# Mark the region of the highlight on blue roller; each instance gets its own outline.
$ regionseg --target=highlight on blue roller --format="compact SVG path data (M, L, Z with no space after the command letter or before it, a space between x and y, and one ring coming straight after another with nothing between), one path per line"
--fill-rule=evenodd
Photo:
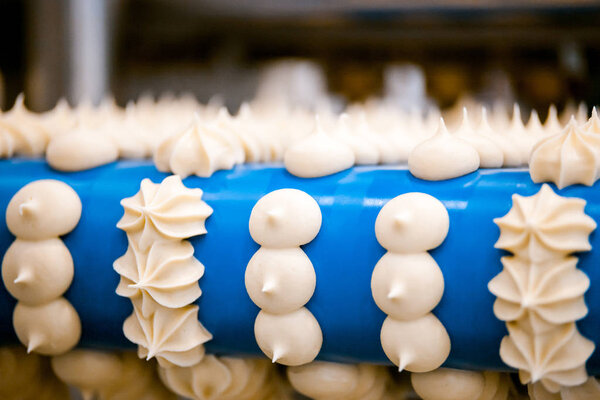
M254 322L259 310L247 294L244 283L245 266L259 247L249 235L248 223L252 208L263 195L280 188L294 188L304 191L316 199L322 211L323 223L318 236L303 248L313 263L317 278L316 291L306 306L320 322L324 340L318 359L342 362L368 362L389 364L380 344L380 331L385 315L375 304L371 294L370 284L373 267L385 252L375 239L374 226L377 215L387 201L407 192L424 192L442 201L450 215L450 230L443 244L430 252L443 272L445 283L443 298L433 312L445 326L451 339L451 353L444 366L477 370L508 370L499 357L500 340L507 334L505 325L493 315L494 296L487 289L488 282L501 271L501 251L493 248L500 232L493 219L506 214L511 207L513 193L528 196L536 194L541 185L532 183L528 172L522 169L480 170L462 177L442 182L429 182L416 179L404 168L358 166L327 177L308 179L295 178L279 165L246 164L227 171L219 171L209 178L189 177L184 180L185 186L204 190L203 199L215 210L206 222L207 234L190 239L195 249L195 257L205 265L205 274L200 281L199 319L215 338L205 344L208 352L224 355L262 355L254 337ZM77 227L63 238L73 257L75 265L74 281L65 296L78 311L82 324L80 347L114 349L134 347L122 334L122 323L132 311L130 301L115 294L119 278L111 265L127 250L126 234L115 227L124 212L119 201L138 192L141 180L147 178L158 183L168 175L157 171L150 161L122 161L87 171L68 173L52 171L43 160L12 159L0 161L0 253L2 257L14 238L6 227L4 211L13 195L24 185L37 179L57 179L69 184L80 196L83 206L81 219ZM589 238L594 250L579 254L579 266L590 278L591 286L585 296L590 313L577 324L582 334L597 343L600 338L600 252L600 235L594 231ZM12 327L12 313L16 302L0 284L0 345L18 342ZM553 189L563 196L583 198L587 201L585 213L600 223L600 189L576 185L560 190ZM586 364L590 374L600 374L600 353L597 349Z

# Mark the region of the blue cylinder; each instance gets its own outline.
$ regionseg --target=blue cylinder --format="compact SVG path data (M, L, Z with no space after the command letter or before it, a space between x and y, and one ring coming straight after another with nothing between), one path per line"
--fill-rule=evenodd
M377 215L387 201L406 192L425 192L442 201L451 216L449 233L442 245L430 252L443 272L445 281L444 296L434 312L449 332L452 348L445 366L457 368L508 370L499 357L500 340L507 333L504 323L496 319L492 309L495 298L487 289L488 282L502 270L500 258L504 253L493 247L500 234L492 219L505 215L511 207L513 193L527 196L535 194L541 186L532 182L528 172L522 169L480 170L460 178L439 182L429 182L414 178L404 167L357 167L323 178L303 179L292 176L279 165L245 164L228 171L219 171L209 178L189 177L183 181L187 187L201 188L204 192L203 199L215 210L206 222L207 234L190 239L195 249L195 257L205 265L205 276L200 280L199 319L214 337L206 346L208 352L232 355L261 355L253 334L254 320L259 311L247 295L244 283L245 266L259 247L250 237L248 223L252 208L263 195L280 188L296 188L313 196L321 207L323 222L318 236L303 248L313 263L317 278L316 290L307 307L319 321L325 339L318 359L331 361L389 363L380 345L379 334L385 315L375 304L370 291L371 274L376 263L385 252L376 240L374 226ZM148 161L122 161L87 171L68 173L52 171L43 160L12 159L0 161L0 211L5 210L12 196L24 185L37 179L57 179L69 184L80 196L83 206L81 219L77 227L63 238L73 257L75 265L74 281L65 296L78 311L82 324L81 347L108 349L132 348L122 332L122 323L132 311L130 301L115 294L119 278L111 264L127 250L126 235L115 226L124 213L119 200L137 194L143 177L159 183L165 176ZM584 295L590 311L586 318L577 323L581 334L597 343L600 336L600 234L593 232L590 238L594 251L579 254L579 266L591 279L591 289ZM0 290L0 344L17 342L12 325L12 312L16 302L2 286ZM584 211L600 223L600 192L598 184L591 188L577 185L557 191L560 195L583 198L588 202ZM0 255L4 254L14 239L7 228L3 211L0 226ZM600 374L600 351L596 351L587 363L590 374Z

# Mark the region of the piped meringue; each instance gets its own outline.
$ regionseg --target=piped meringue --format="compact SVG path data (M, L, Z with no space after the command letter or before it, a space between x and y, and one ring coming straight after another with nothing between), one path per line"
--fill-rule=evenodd
M146 250L151 243L162 237L175 240L199 235L206 234L205 221L212 213L213 209L202 200L202 189L190 189L184 186L180 177L174 175L166 178L158 185L145 178L141 183L140 190L135 196L121 200L121 204L126 212L116 226L131 235L139 236L139 245L142 250Z
M441 118L437 133L432 137L424 141L415 147L411 153L408 160L409 171L416 177L421 179L435 181L450 179L468 174L478 169L480 165L480 160L478 152L467 142L450 134L446 128L443 120Z
M74 272L73 260L69 251L62 241L56 238L36 241L15 240L6 252L2 262L2 277L5 286L11 295L24 304L33 306L42 304L62 295L70 286Z
M61 297L39 306L29 306L20 302L16 305L13 316L13 325L18 338L27 349L28 353L33 351L45 355L56 355L64 353L70 350L78 343L81 333L81 323L77 312L66 299Z
M406 321L400 321L387 317L382 325L381 334L381 344L386 355L394 364L398 366L400 371L405 370L413 372L426 372L438 368L448 357L450 350L450 339L446 330L439 320L430 313L418 319Z
M311 178L320 177L336 173L352 167L355 161L355 155L351 148L346 144L326 133L318 119L317 119L315 131L310 135L292 144L286 151L284 157L284 163L287 171L296 176L306 178Z
M592 111L591 115L588 121L584 124L583 129L586 133L595 134L600 134L600 117L598 116L597 109L595 106L592 110Z
M314 360L320 350L323 340L323 336L318 322L309 310L303 307L293 312L279 315L268 313L260 310L255 322L254 330L257 343L263 352L274 362L290 366L296 366L308 363Z
M470 123L466 108L463 108L463 118L460 128L453 134L457 137L469 143L476 150L479 155L481 168L498 168L503 165L504 157L503 152L497 144L483 135L479 134L473 130Z
M576 120L572 119L561 134L544 139L537 144L531 153L530 166L530 174L533 181L538 182L550 181L555 183L559 189L573 184L580 183L591 187L600 176L600 137L585 132L578 127Z
M142 358L150 359L156 357L160 365L167 367L174 365L185 367L193 365L201 361L204 355L204 343L212 339L212 335L198 322L198 306L189 305L181 308L168 308L155 304L146 304L150 316L146 317L142 314L142 307L141 300L132 297L134 312L124 322L123 329L125 336L132 342L138 345L138 355Z
M515 194L513 196L513 207L504 217L493 220L500 228L500 237L494 247L507 250L520 257L535 262L541 262L557 256L564 256L572 252L591 250L591 245L587 236L597 227L595 221L584 213L584 208L586 203L584 199L562 197L558 195L547 185L543 185L536 195L525 197Z
M78 195L70 186L60 181L52 180L37 180L22 187L11 199L6 210L6 224L11 233L21 239L32 240L46 239L63 235L71 231L78 224L81 213L82 206Z
M456 399L467 400L480 400L484 390L485 384L484 376L481 372L460 370L445 368L440 368L430 372L411 374L411 383L416 393L424 400L452 400Z
M46 151L46 159L49 165L53 168L60 171L78 171L90 169L116 161L119 155L118 147L111 137L101 131L90 130L83 128L79 128L69 132L53 137L48 144Z

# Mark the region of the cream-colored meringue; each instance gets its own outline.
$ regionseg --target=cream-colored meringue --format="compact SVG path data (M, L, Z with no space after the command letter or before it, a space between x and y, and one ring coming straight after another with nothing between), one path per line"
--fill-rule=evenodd
M170 368L160 368L159 372L161 379L168 388L177 394L184 397L199 400L217 400L221 398L220 396L232 383L232 374L225 364L212 355L206 355L200 362L192 366L183 368L175 366Z
M309 310L303 307L293 312L281 315L270 314L264 311L260 311L255 322L254 330L257 343L263 352L274 362L289 366L296 366L305 364L313 361L319 352L323 341L323 335L318 322Z
M373 141L366 121L360 121L361 125L353 123L347 114L343 114L339 117L335 133L336 138L351 148L354 153L355 164L360 165L365 165L378 164L380 160L380 153L377 145Z
M512 144L513 150L519 153L519 157L520 161L519 165L513 165L516 166L523 166L527 165L530 159L530 155L533 147L537 141L537 139L531 135L529 135L523 123L519 106L516 102L513 107L513 113L511 122L505 134L508 137Z
M537 142L538 140L546 135L546 133L538 114L536 110L532 110L528 121L526 127L526 132L531 138Z
M531 154L530 165L530 174L533 182L543 182L550 181L555 183L559 189L577 183L592 186L600 176L600 137L585 132L579 128L575 120L571 119L565 130L561 133L538 142Z
M528 393L531 399L532 400L597 400L600 396L600 384L597 379L591 377L583 384L578 386L568 387L562 387L560 392L554 393L549 392L545 389L544 385L540 383L530 384L528 386Z
M142 313L141 299L137 298L131 299L135 311L124 322L123 329L125 336L132 342L138 345L138 355L142 358L150 359L156 357L160 365L166 367L175 365L183 367L191 366L201 361L204 355L204 343L212 339L212 335L206 330L198 320L198 306L192 305L173 309L160 306L156 303L150 304L152 300L148 299L146 306L149 310L149 317L145 317Z
M105 352L89 350L73 350L69 352L58 356L52 357L51 362L52 368L55 374L64 382L79 389L83 394L84 398L88 399L92 399L94 395L104 389L117 384L121 374L121 361L117 355Z
M118 295L131 298L141 296L141 312L144 317L148 317L154 306L154 302L168 308L176 308L183 307L194 302L202 293L198 284L199 279L204 275L204 266L193 256L195 248L187 241L158 241L151 246L147 252L141 251L135 243L131 242L125 254L114 262L114 270L122 276L116 291Z
M316 275L312 264L310 260L300 247L294 247L282 249L272 249L261 247L253 256L249 262L245 274L245 284L247 292L254 303L266 312L273 314L281 314L294 311L306 304L313 295L316 285Z
M593 107L591 115L588 121L583 125L583 129L586 133L595 134L600 134L600 118L598 115L596 107Z
M544 124L544 130L546 131L546 135L551 136L555 135L559 133L564 129L560 122L558 116L557 110L554 104L549 107L547 119Z
M416 177L421 179L435 181L450 179L468 174L478 169L480 165L480 161L479 154L472 145L461 139L450 134L446 128L443 120L441 117L437 133L432 137L422 142L414 148L409 157L408 162L409 171Z
M48 133L50 138L66 133L74 129L77 123L76 119L70 106L65 98L61 98L52 110L44 113L40 116L40 122L44 128Z
M78 195L69 185L57 180L37 180L22 187L12 198L6 210L6 224L11 233L21 239L34 240L47 239L63 235L71 231L78 224L82 208L81 202Z
M590 282L588 277L580 270L576 269L577 257L570 257L550 260L540 264L532 263L517 257L502 257L502 263L504 267L502 272L489 282L488 289L498 298L494 304L494 313L499 320L506 321L515 321L527 317L530 325L535 333L540 333L553 328L557 325L578 320L584 317L588 311L583 296L589 287Z
M301 246L313 240L320 230L322 219L321 211L318 204L311 196L304 192L296 189L280 189L269 193L262 197L255 205L251 213L249 223L250 233L254 241L263 246L270 248L285 248Z
M206 233L205 222L214 210L202 200L202 189L190 189L184 186L180 177L174 175L166 177L160 184L156 184L145 178L141 183L140 190L135 196L123 199L121 203L125 211L124 215L116 226L125 231L136 239L139 233L138 244L142 250L146 250L155 241L162 238L178 240Z
M487 111L485 107L482 107L481 113L482 113L480 121L477 130L479 134L487 138L496 144L501 150L503 154L503 167L516 167L522 165L521 154L515 150L515 147L510 138L506 135L500 133L492 128L488 122ZM506 129L505 127L500 129Z
M40 122L39 116L27 110L24 104L24 94L19 94L12 109L4 114L0 114L0 131L7 135L10 135L13 149L16 154L28 156L39 156L43 154L46 148L48 141L48 133Z
M315 131L310 135L292 144L286 151L284 157L284 163L287 171L296 176L306 178L320 177L330 175L344 170L353 166L355 159L354 153L350 147L336 138L326 133L323 129L321 123L317 120Z
M117 381L108 386L103 387L99 392L98 397L103 400L176 400L176 395L168 390L162 383L158 376L157 371L156 363L150 361L140 360L134 352L124 352L119 355L120 363L119 374L117 377Z
M466 108L463 108L463 117L461 125L453 135L467 142L476 150L479 155L481 168L499 168L503 165L504 157L502 150L497 144L485 136L475 132L470 123Z
M46 152L46 159L49 165L54 169L62 171L78 171L90 169L116 161L119 155L118 146L109 135L99 131L89 131L84 128L79 128L64 134L53 137L49 143Z
M381 342L383 350L389 359L398 367L400 371L405 370L412 372L427 372L438 368L448 357L450 350L450 339L446 330L442 324L433 314L429 313L418 319L407 321L399 321L387 316L382 326L381 333Z
M24 304L29 305L40 305L62 295L70 286L74 272L73 260L69 251L60 239L55 238L37 241L29 241L18 239L13 242L6 252L2 264L2 278L6 288L12 296Z
M373 272L371 283L371 289L375 302L379 308L391 317L398 320L408 320L415 319L430 312L440 302L444 289L444 281L442 273L434 259L427 252L411 254L400 254L388 252L378 262Z
M554 193L550 186L544 184L536 195L525 197L515 194L513 196L513 206L507 215L493 221L499 226L501 234L499 239L495 245L496 248L507 250L520 257L535 262L541 262L548 259L566 255L573 252L591 250L591 245L587 237L596 227L595 221L584 213L584 208L586 203L584 199L562 197Z
M416 393L424 400L480 400L484 390L485 382L483 373L474 371L469 371L446 368L440 368L429 372L421 373L411 373L411 379L412 385Z
M0 126L0 158L10 158L13 156L15 149L15 142L13 138L8 131Z
M318 400L341 399L347 399L352 398L356 390L359 379L360 371L357 365L335 363L329 362L315 361L305 365L287 368L287 376L294 389L305 396Z
M61 297L39 306L29 306L18 302L14 310L13 323L16 334L20 341L27 349L28 353L33 351L45 355L57 355L62 354L70 350L78 343L81 333L81 323L77 312L66 299Z
M444 241L449 229L449 218L447 210L441 202L432 196L424 193L413 192L398 196L387 202L378 214L375 224L375 232L378 241L386 250L399 253L415 253L422 252L436 248Z
M238 159L239 150L243 150L240 145L239 149L230 143L225 136L215 131L196 115L189 127L182 131L168 137L159 144L154 155L154 162L159 170L165 172L172 172L184 178L192 174L202 177L208 177L218 170L233 168Z
M561 386L575 386L583 384L588 378L585 366L586 360L591 356L595 347L594 343L581 335L578 331L574 323L567 323L559 326L554 330L538 335L532 335L521 328L520 323L510 321L507 325L509 336L505 336L501 342L500 353L502 360L508 365L519 370L520 380L522 384L541 382L547 390L554 393L560 390Z

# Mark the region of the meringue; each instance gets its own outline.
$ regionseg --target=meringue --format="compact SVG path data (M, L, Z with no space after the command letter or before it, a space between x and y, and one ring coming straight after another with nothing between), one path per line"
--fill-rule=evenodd
M433 371L424 373L411 373L411 383L416 393L424 400L452 400L456 399L467 400L479 400L484 391L485 381L483 374L481 372L467 371L445 368L440 368Z
M507 215L493 221L499 226L501 234L495 245L496 248L507 250L520 257L535 262L539 262L559 256L564 256L572 252L585 251L591 250L591 245L587 236L597 227L595 221L584 213L584 208L586 203L584 199L562 197L554 193L548 185L544 185L536 195L524 197L517 194L513 194L513 206Z
M64 235L72 230L78 224L81 213L82 206L78 195L70 186L62 182L54 180L37 180L22 187L11 199L6 210L6 224L11 233L21 239L32 240L45 239Z
M321 212L318 203L309 195L297 189L281 189L269 193L261 198L254 207L251 213L249 223L250 234L253 240L262 246L270 248L285 248L301 246L313 240L317 235L320 229L322 220Z
M504 157L502 150L497 144L483 135L479 134L473 130L470 123L466 108L463 108L463 119L461 125L454 135L455 136L469 143L478 153L480 160L480 168L498 168L503 165Z
M270 314L264 311L260 311L255 322L254 330L257 343L262 351L274 362L289 366L296 366L308 363L314 360L320 350L323 340L321 329L317 321L310 311L303 307L293 312L280 315Z
M13 242L6 252L2 264L2 277L5 286L11 295L24 304L33 306L42 304L62 295L70 286L74 272L73 260L69 251L62 241L56 238L36 241L29 241L18 239Z
M56 136L51 139L46 150L46 159L49 165L53 168L60 171L80 171L90 169L116 161L119 155L118 147L108 135L101 132L91 131L79 128L68 133Z
M245 274L245 286L250 297L256 305L265 311L274 314L283 314L294 311L306 304L313 294L316 286L316 275L311 261L301 248L297 247L282 249L273 249L261 247L253 256L249 262Z
M434 197L425 193L412 192L398 196L387 202L378 214L375 224L375 231L378 242L388 251L399 253L417 253L426 251L436 248L444 241L449 229L449 218L447 210L441 202Z
M398 366L400 371L405 370L412 372L425 372L433 370L441 366L448 356L450 351L450 339L446 330L440 321L433 315L429 313L418 319L406 321L400 321L387 317L382 325L381 334L381 344L386 355L394 364Z
M123 216L117 224L118 228L139 239L138 244L142 250L146 250L153 242L162 238L177 240L199 235L206 234L205 221L214 211L202 199L203 193L201 189L190 189L184 186L180 177L174 175L166 177L159 185L147 179L142 180L140 190L135 196L123 199L121 203L125 211Z
M125 336L132 342L138 345L138 355L148 360L156 356L160 365L166 367L174 365L185 367L198 363L204 357L204 343L212 339L212 335L206 330L198 320L198 306L189 305L179 308L165 308L156 303L145 305L150 309L148 318L143 315L141 309L141 300L132 297L132 303L135 311L124 322L123 329Z
M435 181L451 179L465 175L478 169L480 165L480 158L478 153L472 145L465 141L448 133L442 118L440 122L437 133L432 137L417 145L410 154L408 161L409 171L416 177L421 179Z
M352 150L348 145L329 135L323 129L318 119L314 133L294 143L285 151L284 160L285 168L293 175L304 178L312 178L330 175L344 170L353 166L355 161L355 156Z
M81 323L78 314L71 304L65 298L59 297L54 300L38 306L28 306L18 301L13 316L13 323L16 334L20 341L27 349L28 353L33 351L45 355L56 355L64 353L70 350L78 343L81 333Z
M530 161L530 174L533 182L545 182L550 181L555 183L559 189L578 183L592 186L600 176L600 137L585 132L578 127L574 119L571 120L564 131L560 134L545 139L539 142L532 151Z

